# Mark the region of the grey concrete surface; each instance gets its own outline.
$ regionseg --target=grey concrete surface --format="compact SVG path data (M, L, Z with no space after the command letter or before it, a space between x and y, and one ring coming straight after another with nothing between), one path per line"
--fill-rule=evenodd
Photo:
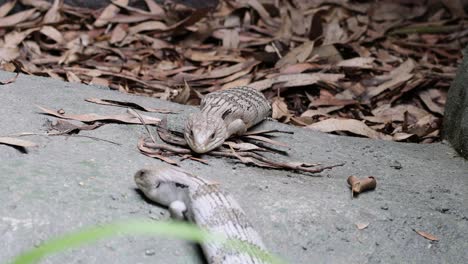
M180 166L197 174L217 181L237 198L272 252L281 256L289 263L468 263L468 163L447 144L406 144L330 135L267 121L262 128L277 128L294 131L295 135L281 135L279 139L291 146L289 159L328 164L346 162L345 166L324 172L315 177L282 170L270 170L247 166L228 159L208 158L210 166L190 161L183 161ZM146 202L135 190L133 174L144 165L158 165L162 162L140 154L136 147L137 139L145 134L144 127L112 124L82 134L120 142L121 146L87 138L31 136L26 138L41 145L26 154L0 144L0 263L7 263L17 254L38 245L43 241L80 228L116 220L135 218L168 219L169 215L165 209ZM68 113L121 113L126 109L86 103L83 99L91 97L131 101L150 106L184 110L180 115L167 115L171 126L180 128L184 117L195 108L143 97L128 95L102 88L61 82L52 79L20 75L16 82L0 87L0 135L24 132L42 132L45 119L55 119L38 114L35 104L56 109L62 108ZM203 263L194 245L185 242L163 238L130 236L104 240L96 244L64 252L45 259L42 263L150 263ZM352 199L346 180L349 175L376 176L377 189ZM413 229L429 232L441 240L433 243L418 235ZM370 223L365 230L357 230L356 223ZM11 73L0 72L0 80L12 77Z
M462 63L459 67L457 74L448 92L444 116L444 124L443 135L461 155L468 159L468 46L464 51L464 58Z

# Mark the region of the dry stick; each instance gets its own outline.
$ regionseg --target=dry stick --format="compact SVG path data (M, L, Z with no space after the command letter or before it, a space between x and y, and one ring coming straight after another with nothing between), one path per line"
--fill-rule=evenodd
M177 154L190 154L191 152L191 150L177 147L169 145L161 144L154 142L152 143L144 142L144 146L150 148L160 149L176 153Z
M129 113L130 112L133 112L137 117L143 125L147 131L153 142L156 143L156 141L153 135L149 129L143 118L141 116L137 111L131 108L128 108Z
M276 129L272 129L270 130L248 131L241 136L240 137L244 136L253 135L263 134L276 133L293 134L295 133L291 131L280 130Z
M396 29L390 32L389 35L406 34L418 33L421 34L427 33L428 34L439 34L450 33L463 29L463 25L442 25L440 26L435 25L431 26L412 26Z
M59 134L55 135L53 134L49 136L65 136L76 137L80 137L89 138L94 140L107 142L113 144L120 146L122 145L122 144L112 141L96 137L83 135L75 135L77 134L71 135L63 134Z
M59 134L43 133L25 132L26 133L14 134L9 135L12 137L35 136L61 136L76 137L80 137L89 138L94 140L107 142L113 144L121 146L121 144L116 142L100 138L91 136L80 135L74 134L67 134L57 133Z

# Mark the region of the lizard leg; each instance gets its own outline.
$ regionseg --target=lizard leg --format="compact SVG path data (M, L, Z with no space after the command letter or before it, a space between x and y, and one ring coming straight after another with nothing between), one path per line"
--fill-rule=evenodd
M228 125L227 130L229 136L232 135L240 135L244 134L247 130L247 127L245 123L240 119L236 119Z
M187 210L187 208L184 202L177 200L176 200L169 205L169 210L171 217L177 220L184 220L184 214Z

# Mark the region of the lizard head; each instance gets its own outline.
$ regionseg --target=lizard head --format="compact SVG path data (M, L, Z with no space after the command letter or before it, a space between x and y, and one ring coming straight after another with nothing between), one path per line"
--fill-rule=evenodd
M191 115L188 119L185 127L184 136L188 144L193 151L199 153L205 153L214 149L222 145L225 140L228 136L226 126L223 119L218 116L208 115L204 113L199 112Z
M174 169L162 166L161 167L145 168L138 171L134 176L135 183L138 187L145 195L149 199L164 206L168 206L175 201L186 201L187 197L187 191L186 191L191 183L185 180L180 172Z

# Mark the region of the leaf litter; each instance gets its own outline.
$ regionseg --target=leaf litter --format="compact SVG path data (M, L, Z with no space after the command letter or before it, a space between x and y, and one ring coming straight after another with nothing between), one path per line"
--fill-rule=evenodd
M102 85L119 91L149 96L191 105L198 105L202 96L210 92L239 85L249 85L263 92L273 104L274 117L281 122L337 134L407 142L427 143L440 141L441 124L447 91L462 57L461 50L468 42L466 14L458 1L443 1L443 4L405 1L358 1L351 4L346 1L267 0L261 1L180 1L162 3L151 0L143 1L147 5L130 6L127 1L114 1L98 10L68 5L59 0L51 1L6 1L0 8L0 68L7 71L16 71L15 65L21 65L19 72L50 77L73 82ZM144 111L138 106L101 100L99 103L114 103ZM118 118L140 122L136 116Z
M274 169L284 169L310 173L318 173L328 169L344 165L344 163L326 166L319 166L322 164L314 164L292 161L281 161L274 157L267 157L260 152L267 152L287 155L287 152L276 150L272 147L266 147L250 142L243 142L247 139L253 139L271 144L272 145L285 147L285 144L266 137L274 133L281 133L285 131L269 130L263 131L251 131L250 135L246 135L236 138L231 138L223 144L223 146L213 151L206 153L206 155L218 157L224 157L236 159L242 163L254 165L260 167ZM195 155L188 146L181 132L168 129L167 124L167 120L163 119L157 126L157 132L160 140L167 144L160 143L156 141L154 136L150 134L150 137L140 139L138 143L138 147L141 153L150 157L156 158L173 165L178 165L178 162L170 157L175 156L180 156L181 160L190 159L207 164L207 161Z

